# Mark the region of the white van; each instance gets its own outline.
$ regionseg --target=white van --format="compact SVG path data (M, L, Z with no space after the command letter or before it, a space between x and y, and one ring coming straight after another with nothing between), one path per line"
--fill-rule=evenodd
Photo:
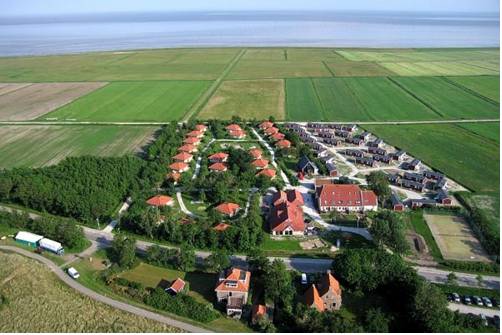
M308 283L307 277L306 273L302 273L301 276L301 284L303 285L307 285Z
M78 272L75 268L72 267L67 270L67 271L71 278L72 277L74 279L80 278L78 277L80 276Z

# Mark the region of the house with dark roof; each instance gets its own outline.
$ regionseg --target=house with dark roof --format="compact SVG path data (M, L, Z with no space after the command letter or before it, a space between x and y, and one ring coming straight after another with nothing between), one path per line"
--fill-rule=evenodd
M373 155L373 159L376 161L386 164L389 164L391 162L392 158L390 156L386 155Z
M425 170L423 173L424 177L429 178L427 179L439 180L443 178L444 178L444 174L442 174L442 173L430 170Z
M435 188L438 189L445 189L447 186L447 179L444 177L438 180L437 181L435 185Z
M323 142L330 145L335 146L339 146L343 143L342 142L340 139L336 138L323 138Z
M305 175L317 175L319 171L318 172L318 167L306 156L302 156L300 160L297 165L297 171L300 172Z
M401 179L399 182L400 186L406 188L412 189L421 192L423 192L425 187L423 183L418 182L406 179Z
M424 175L423 174L415 173L405 172L403 176L404 178L405 179L415 181L420 183L424 183L425 179Z
M405 169L409 170L413 170L415 171L419 169L421 165L421 161L417 159L414 159L410 162L406 162L402 164L402 168Z
M404 211L405 207L404 203L403 203L399 197L396 192L392 191L391 194L391 200L392 206L394 211Z
M378 139L378 138L373 141L367 143L368 146L371 147L381 147L384 143L382 139Z
M329 270L321 278L318 284L314 284L309 288L305 294L305 301L308 306L316 309L320 312L340 310L342 303L342 293L341 288L339 283Z
M363 157L364 155L364 153L362 151L354 149L346 149L345 151L345 155L355 157Z
M384 149L377 147L368 147L367 151L371 154L383 155L387 155L387 151Z
M236 318L241 318L243 308L247 303L249 290L250 286L251 272L238 268L233 267L220 273L215 291L218 302L224 304L226 309L227 315Z
M335 163L331 162L327 162L326 165L327 170L330 177L337 177L338 175L338 171L336 166Z
M447 191L443 189L440 189L435 199L436 199L436 201L442 205L447 206L453 205L452 204L452 200Z
M318 208L322 212L338 211L339 212L352 212L356 211L360 212L378 210L378 199L375 193L369 190L362 190L358 185L352 184L328 184L322 186L316 190L316 195Z
M365 165L370 167L374 167L376 164L375 160L371 157L357 157L356 156L355 161L358 164Z
M409 206L413 209L425 207L435 207L438 205L437 204L436 200L432 199L423 198L421 199L412 199L408 200L409 204Z
M302 206L303 206L304 202L303 198L300 192L294 189L284 191L277 191L272 197L271 210L268 217L268 221L272 235L303 235L305 231L305 225Z
M393 159L398 161L402 161L405 157L406 156L406 152L402 150L400 150L392 154Z
M358 137L347 137L346 139L345 137L345 142L351 144L358 146L360 146L364 144L365 142L364 140Z

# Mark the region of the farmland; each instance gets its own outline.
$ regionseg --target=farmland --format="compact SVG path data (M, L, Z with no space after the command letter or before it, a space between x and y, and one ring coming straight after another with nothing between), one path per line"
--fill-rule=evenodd
M203 81L149 81L147 82L115 82L64 107L42 117L41 119L69 119L79 121L107 121L111 122L136 121L171 121L180 119L194 102L204 91L209 86L209 82Z
M499 191L499 145L491 140L482 137L456 125L415 125L381 126L364 126L369 131L374 133L390 143L404 150L421 159L426 163L443 172L470 189L478 192L493 191Z
M238 116L250 119L254 118L261 119L265 117L272 116L279 120L285 119L284 102L284 84L283 80L251 80L229 81L223 82L202 111L197 117L201 119L210 119L214 118L223 119L229 119L233 116Z
M459 126L481 136L494 141L498 143L500 142L499 134L500 126L498 123L466 123Z
M157 128L153 127L127 126L97 126L93 127L83 126L0 126L0 168L25 167L39 167L54 164L68 156L88 155L111 156L137 152L152 138L153 134Z
M0 119L12 121L27 120L36 118L68 103L105 85L106 83L94 82L82 83L46 83L24 84L0 84Z
M12 332L172 332L178 329L121 311L94 301L73 291L57 280L50 270L41 264L18 255L0 253L0 262L2 266L0 273L0 288L4 296L8 299L8 303L0 311L0 331L5 333Z
M241 60L229 74L227 79L271 79L284 78L307 77L331 77L332 75L330 71L326 68L322 62L304 61L269 61L271 60L255 61Z
M500 78L497 76L473 76L469 77L448 77L447 79L453 82L477 93L494 101L499 102L500 90Z

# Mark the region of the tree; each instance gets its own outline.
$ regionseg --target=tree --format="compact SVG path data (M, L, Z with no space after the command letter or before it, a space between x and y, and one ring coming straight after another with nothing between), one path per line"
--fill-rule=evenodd
M214 272L219 272L226 268L228 268L231 264L230 258L228 254L224 251L219 250L214 252L205 259L205 266L207 270Z
M286 268L284 262L276 258L265 270L264 281L264 286L266 299L273 301L276 306L278 305L286 310L291 310L293 299L295 294L295 290L293 286L293 283L290 272Z
M382 312L380 308L370 308L365 314L364 327L365 331L372 333L389 333L389 325L390 319L386 314Z
M195 253L192 247L188 246L187 244L183 244L179 249L179 250L175 258L175 263L177 268L183 271L188 271L192 269L195 264Z
M259 331L263 333L274 333L276 332L276 328L271 320L267 317L263 316L259 316L256 323L256 327L258 330Z
M374 191L378 196L381 204L384 205L387 200L389 199L391 194L390 183L386 174L381 171L377 171L369 174L367 177L368 184L370 189Z
M447 284L450 285L456 285L456 282L458 278L457 277L455 273L454 272L450 272L447 276Z
M405 235L405 227L404 223L398 215L390 211L385 211L383 212L379 212L375 218L369 230L375 242L380 245L385 245L392 249L395 252L402 254L408 251L409 247Z
M261 273L270 266L270 262L268 259L259 248L256 248L251 250L247 257L247 262L249 265L252 271L256 272Z
M126 236L121 234L117 234L114 238L111 245L110 255L110 259L121 267L131 267L134 263L136 259L136 241L134 238Z

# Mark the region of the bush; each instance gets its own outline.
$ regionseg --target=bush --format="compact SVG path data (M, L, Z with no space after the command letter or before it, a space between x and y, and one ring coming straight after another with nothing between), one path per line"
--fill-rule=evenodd
M156 288L151 294L146 297L144 303L157 309L163 310L181 316L190 318L197 321L206 323L214 320L219 317L219 313L213 309L212 305L199 303L193 298L185 294L180 293L175 296L168 295L162 288Z
M450 269L458 270L463 271L473 272L490 273L497 274L500 272L500 268L499 264L495 263L472 262L466 261L461 261L445 260L440 262L441 265Z

